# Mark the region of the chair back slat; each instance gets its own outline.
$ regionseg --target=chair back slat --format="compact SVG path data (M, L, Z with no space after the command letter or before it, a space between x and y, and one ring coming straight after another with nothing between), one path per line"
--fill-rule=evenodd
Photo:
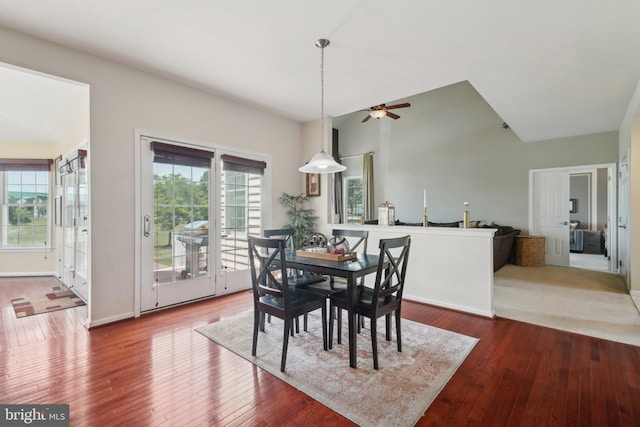
M333 237L353 238L354 244L349 244L349 251L356 251L359 247L359 252L366 253L367 251L368 236L369 232L366 230L351 230L335 229L332 232Z
M294 238L295 230L292 228L283 228L281 229L271 229L263 230L263 236L269 238L280 238L285 239L285 249L290 250L295 250L294 242Z
M249 243L249 249L252 285L255 298L266 295L283 298L285 306L288 302L288 293L287 272L285 253L285 239L262 238L250 236L248 239ZM279 260L279 267L275 269L272 267L277 256ZM277 278L275 272L279 273Z

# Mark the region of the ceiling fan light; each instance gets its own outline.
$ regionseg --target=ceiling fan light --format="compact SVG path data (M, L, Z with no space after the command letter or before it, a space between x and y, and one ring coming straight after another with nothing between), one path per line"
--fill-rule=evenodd
M326 173L332 173L341 172L346 170L346 166L340 164L334 160L334 158L323 150L318 153L314 155L308 163L298 169L300 172L307 173L317 173L321 174Z
M386 116L387 112L385 110L381 110L381 109L379 110L373 110L369 112L370 116L374 118L379 119L385 116Z

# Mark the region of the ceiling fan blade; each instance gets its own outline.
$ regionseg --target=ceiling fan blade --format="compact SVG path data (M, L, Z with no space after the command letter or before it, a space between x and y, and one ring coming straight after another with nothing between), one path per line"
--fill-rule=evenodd
M393 119L397 119L401 117L400 116L388 111L387 112L387 116Z
M410 107L410 103L401 103L403 104L399 104L388 106L387 105L386 109L390 109L403 108Z
M362 120L362 123L367 122L371 117L372 116L368 115Z

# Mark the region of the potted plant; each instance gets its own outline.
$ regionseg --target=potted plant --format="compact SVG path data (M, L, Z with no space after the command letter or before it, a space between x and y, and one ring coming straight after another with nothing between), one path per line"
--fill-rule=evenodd
M288 227L294 229L294 244L296 248L301 248L304 244L305 239L315 231L316 223L318 217L314 215L315 210L310 208L304 208L304 204L310 199L302 194L295 196L283 192L278 201L286 208L288 208L287 215L289 219Z

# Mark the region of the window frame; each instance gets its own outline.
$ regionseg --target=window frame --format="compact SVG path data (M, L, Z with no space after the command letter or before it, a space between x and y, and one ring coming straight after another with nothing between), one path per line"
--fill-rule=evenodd
M51 169L52 160L44 159L0 159L0 252L38 252L51 250L52 246L52 195L54 194L52 190L52 179L53 177ZM46 211L44 224L45 232L45 244L35 244L15 245L8 244L9 210L11 206L24 206L33 208L33 212L40 207L44 207ZM35 175L34 187L39 187L46 185L47 199L45 203L41 204L32 203L27 205L21 204L10 203L9 198L9 181L8 174L12 172L29 173L34 173L43 172L47 174L47 180L46 184L39 184ZM33 185L20 182L21 191L23 185ZM35 228L35 223L30 226Z
M227 272L234 271L240 272L249 270L248 257L245 268L237 269L238 261L227 260L224 255L226 251L222 247L225 240L234 242L233 247L235 252L248 253L246 247L242 242L247 241L249 236L253 235L260 236L271 210L268 205L270 190L270 171L268 167L269 157L263 154L256 154L244 152L229 152L225 150L219 150L219 172L217 176L219 180L218 185L220 192L218 199L218 224L220 231L220 246L219 253L222 270ZM226 203L227 191L225 177L226 172L240 173L247 177L241 185L245 196L244 211L244 226L241 232L236 227L233 236L225 234L230 228L223 224L223 218L226 223L226 209L231 206ZM251 198L254 193L251 189L258 189L260 198L259 207L260 214L257 227L252 221L252 205ZM259 180L259 186L252 183L255 179ZM257 228L257 232L251 232Z

